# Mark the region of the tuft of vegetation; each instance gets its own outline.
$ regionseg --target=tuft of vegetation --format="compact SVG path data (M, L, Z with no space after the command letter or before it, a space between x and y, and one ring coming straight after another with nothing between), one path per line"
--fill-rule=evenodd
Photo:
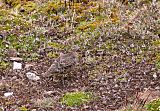
M56 58L60 55L57 53L53 52L49 52L47 55L47 57L52 58Z
M160 43L159 37L160 37L159 0L157 0L157 5L152 5L152 0L116 0L113 2L106 0L80 0L7 0L0 0L0 74L2 71L5 75L4 77L10 81L10 73L16 73L16 71L8 70L11 63L10 57L19 57L23 59L24 65L31 64L31 70L35 70L38 74L45 72L45 68L52 62L52 59L59 57L61 53L66 53L72 51L72 46L76 46L78 50L76 51L81 60L71 73L77 72L75 76L78 81L84 81L83 78L86 79L85 87L89 81L93 83L93 89L94 93L100 93L102 94L110 89L113 90L112 97L107 95L103 96L112 100L108 103L104 103L106 107L111 104L117 108L124 103L127 98L122 94L120 100L115 100L119 103L115 103L115 101L110 98L116 97L118 92L128 83L127 91L131 91L128 88L142 90L147 87L149 87L149 81L153 82L157 85L158 78L153 80L151 80L150 74L143 75L143 72L147 72L151 69L144 70L148 67L152 69L156 68L160 70L160 55L159 51ZM60 101L67 106L80 106L92 100L92 94L88 92L71 92L64 95ZM35 101L33 107L28 102L24 106L19 104L18 105L19 110L27 110L25 106L29 109L36 107L41 107L38 110L50 108L54 110L54 105L57 101L52 98L42 98ZM11 79L11 83L16 84L25 82L26 87L24 87L25 91L12 88L20 93L14 93L17 98L23 101L22 95L17 95L36 87L30 87L23 79L16 74L17 80ZM110 88L104 88L104 90L97 90L97 88L103 88L105 81L110 82L107 78L108 74L114 79L118 77L118 81L110 81L112 82ZM41 89L45 88L49 89L55 83L43 85L43 83L50 82L47 78L44 78L37 88ZM131 100L129 100L126 111L138 111L133 108L134 106L137 110L140 107L129 105ZM12 101L8 102L2 101L2 107L12 107ZM11 56L10 49L15 50L16 56ZM5 92L7 86L1 84L0 89L4 89ZM129 83L142 84L139 88L135 85ZM21 71L23 72L28 71L27 66ZM54 89L57 90L61 86L57 85ZM120 89L116 92L113 86L116 86L116 89ZM105 100L102 95L99 99ZM63 82L69 82L69 78ZM70 75L67 71L65 75ZM91 89L90 84L87 88ZM44 62L49 64L45 66ZM6 109L10 111L14 109ZM16 82L20 79L21 82ZM95 79L98 82L94 82ZM38 93L38 99L40 94ZM117 82L118 82L118 88L117 87ZM103 75L106 77L101 77Z
M154 100L151 102L147 104L146 104L145 108L149 111L160 111L160 98L155 100Z
M24 106L18 108L20 109L18 110L23 111L28 111L28 109Z
M156 64L156 66L159 70L160 68L160 61L157 61Z
M8 63L10 62L7 62L0 60L0 69L7 69L10 64Z
M93 96L90 92L69 92L71 93L67 93L62 97L61 102L62 103L68 105L66 106L74 107L75 106L79 106L83 104L91 101Z

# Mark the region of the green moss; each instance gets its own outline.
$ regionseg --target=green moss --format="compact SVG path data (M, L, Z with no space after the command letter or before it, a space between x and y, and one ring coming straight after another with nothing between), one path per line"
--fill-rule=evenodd
M158 100L153 100L153 101L145 105L145 108L149 111L160 111L160 99L156 99Z
M32 2L33 1L29 1L25 3L21 8L22 8L26 11L24 12L30 12L36 9L37 6L36 3Z
M85 26L80 26L79 25L78 30L83 31L84 31L89 28L88 25L83 25Z
M80 22L85 21L87 17L83 16L84 15L80 15L78 16L77 16L75 20L76 22Z
M3 70L7 68L10 64L8 62L2 61L0 59L0 70Z
M50 1L49 2L48 1L44 7L41 7L41 9L44 13L53 14L53 13L56 14L60 12L63 12L64 14L65 10L65 5L64 4L60 4L60 2Z
M20 109L18 110L23 111L28 111L28 109L24 106L18 108Z
M39 45L38 41L37 43L34 36L24 36L20 37L18 36L10 35L10 37L9 35L7 39L10 43L10 46L14 47L16 49L25 51L29 51L30 52L39 47L38 43Z
M160 61L160 53L158 51L156 54L156 61Z
M1 9L0 12L0 16L3 17L4 15L8 15L9 13L9 11L7 10Z
M140 63L143 59L143 57L141 56L137 56L135 60L136 60L136 63Z
M157 61L156 64L156 68L160 69L160 61Z
M60 55L58 54L53 52L49 52L47 55L47 57L52 58L56 58Z
M93 1L91 1L86 5L89 6L96 7L97 6L97 2Z
M39 55L36 53L32 53L30 58L31 58L32 61L38 60Z
M49 42L48 45L56 49L64 49L65 47L65 46L59 43L55 42Z
M87 26L92 30L93 30L97 28L98 26L102 25L101 21L95 21L91 23Z
M114 45L112 42L113 41L107 41L102 45L102 49L112 50Z
M21 3L21 0L4 0L5 3L13 7Z
M87 8L80 3L75 3L74 6L70 7L73 9L75 9L75 12L77 13L81 13Z
M152 44L157 47L160 47L160 40L155 40L157 41L153 41Z
M28 31L28 30L31 26L31 24L25 20L20 16L13 14L11 11L7 10L0 10L0 25L1 23L0 27L0 31L4 31L4 30L12 32L23 32L21 33ZM20 33L16 33L18 34Z
M87 12L93 15L95 15L99 14L98 9L97 7L93 7L89 9L88 8Z
M92 97L92 94L88 92L69 92L71 93L67 93L62 97L61 102L62 103L67 105L68 106L74 107L75 106L80 106L80 105L88 102L91 101Z

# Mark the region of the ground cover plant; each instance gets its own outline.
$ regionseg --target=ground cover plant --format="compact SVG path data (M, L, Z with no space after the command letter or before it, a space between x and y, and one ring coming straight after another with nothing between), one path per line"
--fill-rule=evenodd
M29 110L34 111L49 111L78 110L95 111L99 110L104 111L109 111L114 110L121 111L138 110L158 111L159 106L160 88L160 1L142 0L133 1L123 0L52 0L0 0L0 110L5 111L20 110L25 111ZM60 65L64 65L62 61L66 59L60 59L62 55L70 52L76 52L78 60L78 63L72 68L61 69L60 76L52 77L44 77L42 76L48 69L55 61L62 62ZM60 71L60 66L56 66Z
M70 93L65 94L61 100L62 103L67 105L68 106L72 106L70 107L75 106L80 106L80 105L90 101L92 99L90 98L94 98L90 96L93 95L91 93L81 92L72 92Z
M156 100L155 100L146 105L146 108L150 111L159 111L160 109L159 105L160 107L160 100L158 99Z

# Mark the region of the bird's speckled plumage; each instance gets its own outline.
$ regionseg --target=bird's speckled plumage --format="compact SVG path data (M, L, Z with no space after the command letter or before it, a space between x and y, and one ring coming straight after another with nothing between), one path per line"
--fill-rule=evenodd
M60 57L57 58L50 67L50 68L42 75L46 77L60 73L58 74L60 74L64 72L68 69L70 69L76 65L78 61L78 58L76 53L74 52L69 52L71 53L64 54L60 54Z

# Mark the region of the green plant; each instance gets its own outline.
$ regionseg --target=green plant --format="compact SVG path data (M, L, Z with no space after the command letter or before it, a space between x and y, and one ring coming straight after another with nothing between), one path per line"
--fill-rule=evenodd
M36 3L32 2L33 1L28 1L28 3L27 1L23 7L25 11L30 12L36 9Z
M56 58L60 55L54 52L50 52L46 55L50 58Z
M160 61L157 61L156 64L156 68L160 69Z
M9 65L9 63L4 61L0 61L0 69L6 69Z
M65 46L62 44L55 42L49 42L48 45L53 48L58 49L64 49Z
M145 105L145 108L149 111L160 111L160 98L155 100L154 100L151 102Z
M157 41L153 41L152 44L157 47L160 47L160 40L155 40Z
M18 108L20 109L18 110L23 111L28 111L28 109L24 106Z
M62 97L61 102L62 103L67 105L68 106L72 106L70 107L76 106L80 106L80 105L90 101L92 98L92 94L89 92L69 92L71 93L67 93Z

